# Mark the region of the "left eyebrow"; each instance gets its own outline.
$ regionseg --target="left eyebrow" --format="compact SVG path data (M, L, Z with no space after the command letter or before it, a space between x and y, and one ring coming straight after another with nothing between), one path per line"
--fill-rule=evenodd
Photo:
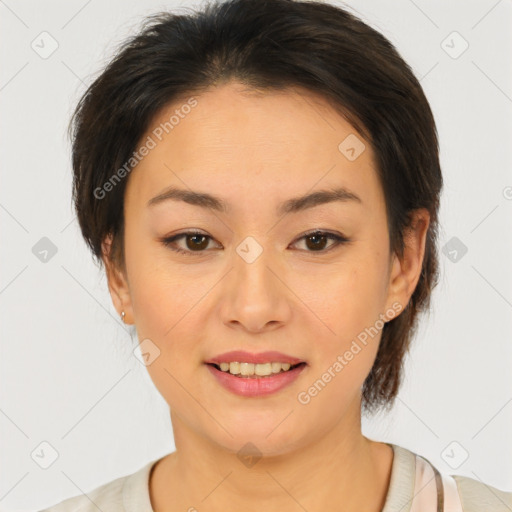
M324 204L331 203L336 201L347 202L353 201L362 204L362 200L358 195L343 187L337 187L339 188L316 191L312 193L287 200L280 204L277 209L277 215L282 215L286 213L297 213L316 206Z
M343 187L317 191L309 194L289 199L279 204L276 210L276 215L280 216L286 213L297 213L316 206L337 201L345 202L352 201L362 204L362 200L354 193ZM231 207L227 202L220 198L207 193L182 189L172 186L167 188L159 194L148 201L147 206L149 207L163 202L169 200L182 201L206 209L226 213L231 212Z

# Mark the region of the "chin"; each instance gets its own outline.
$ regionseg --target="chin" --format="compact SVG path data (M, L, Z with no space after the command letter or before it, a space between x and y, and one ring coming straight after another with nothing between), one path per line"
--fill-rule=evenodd
M220 427L211 433L211 438L214 442L225 450L235 453L240 456L269 457L286 454L300 448L304 441L298 425L290 418L283 420L287 414L275 414L263 421L257 421L253 418L244 423L242 417L238 416L236 424L230 424L227 428L229 435Z

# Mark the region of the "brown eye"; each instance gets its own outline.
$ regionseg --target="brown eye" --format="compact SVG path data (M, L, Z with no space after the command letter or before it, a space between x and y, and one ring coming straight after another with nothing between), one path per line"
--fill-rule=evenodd
M185 235L185 239L188 243L190 241L190 245L189 243L186 244L188 248L194 251L199 250L205 249L208 245L208 237L205 235L194 234L192 235Z
M328 236L321 234L314 234L306 237L306 241L311 241L311 243L306 242L307 247L313 250L320 250L324 249L326 244L328 240Z
M165 238L161 240L164 245L179 253L190 255L194 255L194 253L199 253L206 252L205 250L208 246L209 241L213 239L211 237L202 233L194 232L186 232L171 237ZM185 248L181 248L176 243L182 239L185 239Z
M298 241L305 240L306 252L316 252L325 253L341 244L350 241L346 238L337 234L323 231L315 231L306 234L299 239ZM325 248L328 240L332 240L334 242L326 250Z

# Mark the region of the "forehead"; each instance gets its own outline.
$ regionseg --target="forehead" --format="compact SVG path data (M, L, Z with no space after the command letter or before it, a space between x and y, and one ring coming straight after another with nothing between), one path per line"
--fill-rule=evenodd
M231 193L233 202L243 202L243 196L257 195L261 198L283 200L317 188L344 186L355 190L366 201L379 201L381 193L376 176L373 149L342 116L322 97L301 89L265 92L247 88L238 83L229 83L172 103L161 110L152 121L141 142L152 140L152 148L131 173L127 194L142 207L165 187L173 184L185 188L207 191L227 191L225 198Z

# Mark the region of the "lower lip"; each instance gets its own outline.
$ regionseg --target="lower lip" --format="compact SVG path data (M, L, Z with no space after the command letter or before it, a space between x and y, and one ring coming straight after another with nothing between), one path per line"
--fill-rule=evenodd
M224 372L209 364L206 365L211 373L218 381L218 382L228 390L238 395L248 397L252 397L269 395L282 389L295 381L307 365L303 363L295 368L281 373L266 377L236 377L228 372Z

